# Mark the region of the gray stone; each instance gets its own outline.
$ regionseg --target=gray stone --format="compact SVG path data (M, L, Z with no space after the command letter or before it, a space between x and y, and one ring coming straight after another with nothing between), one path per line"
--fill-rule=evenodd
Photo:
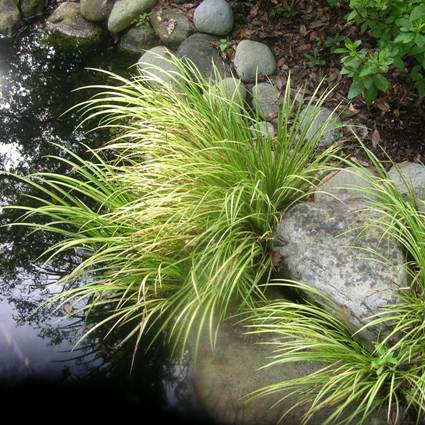
M233 11L229 4L224 0L204 0L196 9L193 17L194 25L199 32L215 35L226 35L230 33L233 27L234 21Z
M275 425L279 423L296 425L302 423L302 417L306 412L309 405L303 404L295 405L300 401L298 395L293 395L274 406L284 394L280 393L250 400L244 399L247 394L266 386L280 382L298 378L317 371L324 364L317 364L310 362L296 362L285 364L276 364L266 368L261 368L271 361L270 358L273 354L273 346L265 343L273 340L271 334L267 338L253 335L247 335L244 329L239 325L222 324L217 336L217 344L213 352L210 348L207 331L202 333L196 362L192 361L190 368L191 376L197 401L206 411L212 419L220 423L236 425ZM364 425L386 425L386 411L373 413ZM309 423L315 425L322 424L330 413L330 409L324 409L314 415ZM282 422L278 422L283 413L290 411ZM358 417L349 424L354 425L359 424Z
M47 6L47 0L21 0L20 3L20 9L22 14L25 18L29 18L42 15L44 11Z
M274 73L276 68L276 60L270 48L263 43L249 40L242 40L237 47L234 60L234 65L239 78L245 82L252 82L256 80L257 76L268 76Z
M269 122L265 121L259 121L255 126L253 125L249 127L254 140L261 138L274 137L276 134L273 124Z
M172 48L176 48L190 35L190 23L185 14L177 9L167 8L160 8L151 14L151 23L155 32L163 43L167 46Z
M107 19L112 9L115 0L80 0L81 13L84 18L90 21L97 22L103 21Z
M102 28L84 19L80 12L80 6L78 3L70 2L63 2L50 16L47 21L47 26L50 30L67 38L70 38L82 43L91 43L99 42L103 32Z
M126 29L136 22L140 15L150 11L154 7L158 0L117 0L114 5L108 19L108 28L111 33L118 33Z
M193 63L198 69L201 74L206 78L213 77L213 67L215 66L219 74L222 78L227 76L229 72L227 68L221 59L217 49L213 43L219 41L218 37L206 34L195 33L188 37L179 47L177 53L179 57L187 59Z
M14 0L0 0L0 33L8 37L12 36L16 31L22 24L19 10Z
M308 105L301 111L300 118L300 123L302 131L304 131L308 128L306 135L307 139L317 143L319 147L328 147L337 141L340 136L340 128L343 124L336 114L333 114L331 110L325 107L321 107L319 108L312 105ZM322 129L325 124L327 127L323 132ZM321 132L321 136L319 142L317 139Z
M316 371L318 367L312 363L295 363L288 365L277 365L269 368L259 369L268 363L268 359L272 354L271 347L260 343L266 340L259 337L244 335L244 329L236 325L225 324L221 327L217 336L216 346L214 352L210 348L207 331L203 332L196 363L192 365L191 375L195 390L195 394L201 405L213 419L220 423L239 425L276 425L282 413L292 407L296 400L292 397L284 402L277 408L271 409L272 405L280 398L279 394L250 401L243 400L243 397L255 390L283 380L293 379ZM286 419L285 423L292 424L299 423L302 416L306 410L304 406L293 410Z
M363 209L364 205L353 200L350 209L338 201L314 203L308 202L301 203L292 208L284 215L275 232L275 249L283 258L279 269L281 276L304 283L330 297L337 304L338 310L323 303L323 299L316 299L328 308L350 327L352 331L356 331L368 322L371 315L378 313L381 309L399 301L399 288L406 287L407 283L403 254L395 239L383 235L382 231L375 226L367 226L376 216L372 211ZM368 344L376 338L379 331L386 332L384 328L364 331L358 336Z
M373 186L368 179L374 175L370 171L364 170L365 174L361 174L356 167L347 167L347 168L337 171L326 177L319 185L314 195L316 202L324 202L335 199L343 203L354 199L366 202L374 198L373 193Z
M424 165L411 162L403 162L395 165L389 170L388 177L394 182L395 186L402 194L407 195L412 189L414 196L420 200L425 200L425 167Z
M282 100L279 92L277 88L271 84L267 83L257 83L252 89L252 97L253 105L256 111L261 118L267 121L271 121L277 117Z
M157 39L154 31L150 23L148 22L143 25L137 26L131 28L122 35L119 43L119 47L124 50L130 53L142 53L147 50L155 46Z
M164 46L157 46L145 52L139 60L138 65L143 75L150 75L158 79L153 83L157 85L166 84L176 85L179 80L179 75L177 67L170 61L172 59L172 55L169 49Z
M227 77L229 78L225 78L218 83L223 90L226 97L232 100L238 104L242 105L246 98L247 92L244 84L238 79L231 77Z

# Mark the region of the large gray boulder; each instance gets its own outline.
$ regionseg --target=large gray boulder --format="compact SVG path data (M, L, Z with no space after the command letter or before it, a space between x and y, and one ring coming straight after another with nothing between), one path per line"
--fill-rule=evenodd
M407 286L407 277L404 268L404 256L395 239L383 235L383 231L374 226L368 226L376 217L372 211L364 209L364 203L356 204L356 200L352 200L351 209L337 201L313 203L309 202L300 203L285 213L275 232L275 250L283 257L279 270L281 276L304 283L332 298L338 307L335 312L354 332L368 323L371 315L378 313L381 309L399 301L399 288ZM376 339L377 332L385 329L369 330L361 334L367 344Z
M201 74L206 78L213 77L213 67L216 67L221 77L226 77L229 72L227 68L221 59L217 49L214 44L219 40L218 37L206 34L195 33L188 37L179 47L177 53L179 57L190 60L196 66Z
M244 329L238 325L225 324L220 329L217 336L217 344L214 351L211 350L207 331L203 332L199 346L197 361L191 364L191 380L193 384L197 401L215 421L219 423L237 425L277 425L283 413L290 411L281 424L300 425L308 406L304 404L295 406L299 400L296 395L289 397L273 407L276 402L282 397L282 393L256 399L249 401L243 397L255 390L283 381L299 378L318 370L322 365L309 362L300 362L284 364L276 364L267 368L263 368L273 354L273 346L264 342L271 342L272 336L264 337L246 335ZM387 424L385 412L377 412L365 424L370 425L383 425ZM329 414L328 408L316 414L309 423L313 425L322 424ZM349 425L356 425L358 421L354 420ZM194 351L194 342L192 342L192 351Z
M300 118L300 122L301 130L306 132L307 139L311 140L318 144L319 147L327 147L338 141L340 134L340 129L342 123L338 116L329 109L325 107L321 107L319 108L312 105L308 105L301 111ZM327 123L327 128L321 135L320 139L318 139L321 128Z
M12 36L16 31L22 24L19 10L14 0L0 0L0 33L8 37Z
M19 5L22 15L26 18L30 18L36 16L42 15L44 11L47 6L48 1L46 0L21 0L20 3L20 7Z
M172 53L166 46L157 46L145 52L139 60L138 66L142 74L152 76L158 80L153 83L158 85L165 84L177 85L179 80L179 73L177 67L170 61L172 58Z
M402 194L407 195L411 189L418 200L425 200L425 167L424 165L411 162L403 162L395 165L389 170L388 177L394 182L395 186Z
M151 23L155 32L162 42L165 45L172 48L176 48L190 35L190 22L184 13L177 9L167 8L160 8L151 14Z
M255 81L257 77L271 75L275 72L276 66L276 60L270 48L266 44L249 40L242 40L238 45L235 53L234 64L237 73L240 79L245 82L251 82Z
M54 33L63 37L62 38L61 43L65 39L70 39L78 43L91 44L99 42L103 33L102 28L91 22L84 19L80 12L80 6L78 3L70 2L64 2L50 15L47 21L47 27Z
M119 47L123 50L130 53L142 53L147 50L153 47L157 44L157 38L155 33L150 23L146 22L145 24L139 26L135 26L126 31L120 38Z
M271 84L267 83L257 83L252 89L252 99L254 108L261 118L267 121L271 121L278 116L280 106L282 102L281 96L279 91L276 87Z
M224 0L204 0L196 9L193 17L194 25L199 32L223 36L229 34L233 28L234 20L233 11L229 4Z
M108 19L108 28L111 33L118 33L126 29L136 22L139 17L144 13L149 12L154 7L158 0L117 0L114 4Z
M103 21L107 19L112 9L115 0L80 0L81 13L84 18L90 21L97 22Z

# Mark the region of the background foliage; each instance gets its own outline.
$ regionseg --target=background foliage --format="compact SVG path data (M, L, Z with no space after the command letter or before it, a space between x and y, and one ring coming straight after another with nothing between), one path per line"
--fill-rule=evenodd
M392 68L396 68L401 74L406 74L412 81L421 97L425 95L425 3L421 0L351 0L347 1L327 0L333 6L345 6L349 10L346 18L348 22L353 21L359 26L361 32L369 34L376 40L376 46L369 48L363 47L362 40L345 39L345 46L334 51L344 55L341 60L343 66L342 73L347 75L353 79L349 94L349 99L362 94L369 105L373 103L379 92L387 92L389 88L389 83L385 76Z

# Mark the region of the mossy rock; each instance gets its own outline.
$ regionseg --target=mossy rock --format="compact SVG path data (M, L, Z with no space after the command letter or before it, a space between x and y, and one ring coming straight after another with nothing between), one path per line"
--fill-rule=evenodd
M144 51L154 47L157 42L157 38L151 24L148 22L144 24L139 26L135 26L131 28L123 34L120 40L119 46L122 51L133 54L139 53L143 53Z
M101 43L104 39L104 32L102 28L84 19L80 12L80 4L69 2L65 2L58 7L47 20L46 25L50 32L48 42L56 46L63 48L67 48L91 46Z
M19 10L14 0L0 0L0 34L10 37L21 27L22 23L20 16Z
M94 22L99 22L103 21L107 19L112 9L114 2L113 0L81 0L80 3L81 13L85 19Z
M20 3L20 7L19 5L22 15L26 18L30 18L35 16L39 16L43 14L47 6L47 0L21 0Z

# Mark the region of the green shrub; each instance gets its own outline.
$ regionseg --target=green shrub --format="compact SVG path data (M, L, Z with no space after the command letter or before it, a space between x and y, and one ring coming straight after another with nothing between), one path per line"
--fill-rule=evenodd
M87 257L62 281L71 282L82 279L83 283L60 295L61 302L84 303L83 312L105 309L106 318L88 332L109 323L112 329L133 323L132 330L124 340L134 337L137 346L143 334L154 327L158 333L167 327L175 342L184 346L191 330L199 330L208 322L214 344L214 332L220 322L236 309L251 309L257 300L263 299L263 288L258 284L267 282L271 269L270 250L272 231L282 211L309 191L322 176L335 148L319 153L316 146L330 120L319 129L314 137L307 141L308 126L300 127L300 104L292 98L289 82L284 94L275 137L262 135L257 118L237 98L230 98L222 86L209 84L194 67L174 60L179 72L172 84L165 84L152 74L127 79L108 73L114 84L93 88L102 91L82 105L84 120L100 120L100 126L115 129L119 136L94 155L94 161L84 161L73 154L73 161L66 161L71 169L70 174L36 173L23 180L40 191L38 208L19 207L26 212L23 224L37 230L58 233L64 238L46 252L47 261L59 253L79 248ZM115 160L105 160L103 150L112 151ZM36 223L40 216L48 221L44 226ZM326 96L316 99L318 109Z
M360 28L361 32L369 32L376 40L376 47L371 49L362 48L360 39L355 41L347 39L344 48L336 49L335 52L345 54L342 60L343 68L342 73L354 78L350 89L349 98L362 94L369 105L374 101L379 92L387 92L389 84L385 77L391 67L395 67L403 74L407 73L413 82L420 96L425 96L425 5L422 0L348 0L344 3L348 8L347 20L356 22ZM331 5L337 5L332 0Z

